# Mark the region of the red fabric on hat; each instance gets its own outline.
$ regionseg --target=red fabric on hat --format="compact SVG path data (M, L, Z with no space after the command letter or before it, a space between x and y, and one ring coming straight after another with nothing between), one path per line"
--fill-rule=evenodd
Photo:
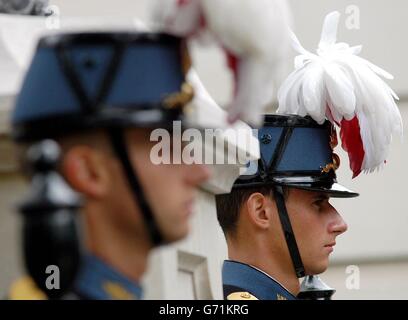
M342 148L347 152L349 157L350 167L353 173L353 178L357 177L361 173L362 165L365 153L361 136L360 132L360 128L358 118L355 116L353 119L349 120L342 119L341 124L340 135L342 143Z
M225 54L226 52L228 66L231 70L233 72L234 80L234 95L236 95L238 88L237 89L238 79L238 68L239 60L236 55L232 54L232 53L225 49L224 48Z

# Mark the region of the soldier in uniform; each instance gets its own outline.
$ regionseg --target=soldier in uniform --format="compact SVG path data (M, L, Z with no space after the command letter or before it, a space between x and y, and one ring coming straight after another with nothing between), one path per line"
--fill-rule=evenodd
M330 197L354 197L359 195L337 184L335 171L339 164L339 158L332 152L336 142L334 129L328 120L321 126L309 117L273 115L266 115L264 126L258 131L261 158L257 163L257 170L252 174L243 174L234 184L231 193L217 196L217 211L218 219L227 239L229 260L224 262L222 274L223 280L224 295L226 299L249 298L274 300L287 299L295 299L300 290L298 278L321 273L326 270L337 236L347 231L347 225L329 201ZM253 163L248 170L255 170Z
M335 291L322 282L317 275L325 271L328 266L329 256L336 243L336 238L347 230L347 225L329 201L333 197L350 198L359 195L337 184L336 171L340 164L340 158L332 150L338 144L335 126L339 127L343 147L349 156L354 178L362 172L372 172L384 166L393 134L402 132L402 119L395 101L396 95L380 77L393 78L387 72L358 56L362 46L351 47L345 43L336 43L336 35L340 13L332 12L326 16L317 54L306 51L293 34L293 44L299 54L295 59L295 69L283 83L278 93L279 106L278 115L266 115L264 126L257 132L260 143L261 159L249 166L249 171L236 181L230 194L217 196L217 207L218 219L227 239L229 260L225 261L222 272L224 293L226 299L329 299ZM302 286L297 280L305 276Z
M190 67L189 55L182 39L165 34L130 32L107 32L103 33L68 33L43 37L40 41L16 102L12 118L13 135L21 147L23 167L31 180L30 195L20 204L20 212L23 218L23 249L25 265L29 275L11 286L10 299L50 298L55 299L139 299L143 296L139 281L145 271L149 252L155 247L182 239L189 231L189 221L197 187L209 177L208 168L197 164L153 164L149 153L156 142L150 140L150 132L156 128L171 129L174 121L184 121L184 107L193 97L193 89L186 81L186 74Z

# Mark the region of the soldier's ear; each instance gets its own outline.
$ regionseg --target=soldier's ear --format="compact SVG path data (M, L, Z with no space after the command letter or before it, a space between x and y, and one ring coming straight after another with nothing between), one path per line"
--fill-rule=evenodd
M248 216L251 222L257 227L263 229L268 229L271 223L271 216L269 212L268 201L267 197L261 193L255 192L250 195L246 203L247 213L248 211Z
M95 198L100 198L105 196L109 189L109 167L107 166L105 158L101 152L91 147L87 146L79 145L70 148L64 155L62 162L62 173L69 184L77 191L88 197Z

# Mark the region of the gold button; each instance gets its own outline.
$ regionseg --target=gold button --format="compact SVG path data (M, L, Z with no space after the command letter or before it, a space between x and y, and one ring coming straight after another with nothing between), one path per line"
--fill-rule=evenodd
M247 292L242 292L240 296L245 299L250 299L251 297L251 295Z

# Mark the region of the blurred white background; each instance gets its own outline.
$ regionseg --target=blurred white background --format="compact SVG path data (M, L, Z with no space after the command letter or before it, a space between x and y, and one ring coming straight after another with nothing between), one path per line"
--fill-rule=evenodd
M339 239L333 255L332 267L322 276L327 283L337 289L336 299L408 299L408 191L406 185L408 178L406 166L408 158L408 144L395 138L390 156L384 170L370 175L362 175L353 180L344 153L338 151L344 160L338 174L339 182L360 193L360 198L332 201L343 215L349 226L349 231ZM399 106L405 122L408 123L408 47L405 34L408 27L408 3L403 0L357 0L353 1L339 0L324 0L296 1L290 1L294 19L294 29L304 48L314 51L320 38L321 26L325 15L332 10L337 10L342 14L338 39L353 45L363 44L362 56L393 74L395 78L390 84L400 97ZM7 168L7 164L11 163L9 151L7 139L1 139L0 144L0 230L0 293L5 294L8 284L21 273L18 252L18 224L15 213L11 213L11 206L20 194L23 183ZM51 0L51 3L58 6L62 18L75 16L79 17L103 16L105 21L132 21L135 17L148 21L148 8L149 0ZM220 105L226 105L230 99L231 87L231 76L225 66L224 56L216 46L204 48L194 43L193 48L193 59L199 74L208 90ZM3 63L10 58L3 54L0 44L0 89L9 86L11 81L19 82L11 63ZM0 138L5 136L6 128L5 124L10 104L8 99L13 96L12 88L4 93L0 90ZM360 283L358 289L351 289L346 287L348 275L345 268L353 264L359 268ZM358 28L349 28L345 21L358 13L359 21L353 20L354 26L359 23ZM292 66L292 57L288 57L288 73ZM213 232L221 232L215 228Z

